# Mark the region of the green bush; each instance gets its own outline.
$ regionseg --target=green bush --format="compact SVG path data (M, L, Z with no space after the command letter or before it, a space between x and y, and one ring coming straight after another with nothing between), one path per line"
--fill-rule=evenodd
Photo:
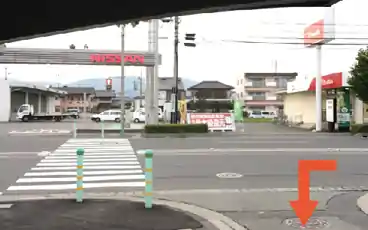
M208 125L206 124L161 124L157 125L146 125L144 129L145 134L146 133L207 133L208 131Z
M352 134L363 133L364 133L368 134L368 124L353 124L352 123L351 128L350 130Z

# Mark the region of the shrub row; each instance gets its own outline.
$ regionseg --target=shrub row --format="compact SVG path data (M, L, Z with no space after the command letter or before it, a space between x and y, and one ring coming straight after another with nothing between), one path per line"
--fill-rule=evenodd
M146 133L207 133L208 131L208 125L206 124L161 124L157 125L146 125L144 129L145 134Z

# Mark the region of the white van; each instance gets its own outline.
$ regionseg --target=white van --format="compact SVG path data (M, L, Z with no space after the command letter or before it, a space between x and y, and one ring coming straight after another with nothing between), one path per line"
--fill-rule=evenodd
M145 114L146 116L145 109L143 108L141 108L139 109L133 113L133 119L132 119L134 123L146 122L145 121ZM158 114L158 118L159 120L163 120L163 113L161 109L159 109Z
M91 116L91 120L96 122L105 121L111 121L120 122L121 118L121 111L119 110L108 110L103 112L102 112L99 114L95 114Z
M272 119L276 117L276 112L270 111L254 111L250 112L250 113L248 117L251 118L268 118Z

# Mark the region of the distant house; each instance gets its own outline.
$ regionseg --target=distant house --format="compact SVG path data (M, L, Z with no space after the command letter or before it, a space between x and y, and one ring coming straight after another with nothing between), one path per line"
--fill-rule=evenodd
M92 87L72 87L65 86L61 87L52 87L53 89L65 91L67 94L60 97L60 103L61 111L64 112L68 109L79 109L79 111L84 112L90 112L92 107L92 98L95 94L95 89ZM84 108L86 108L86 111L84 111Z
M95 112L101 112L112 108L113 100L116 96L115 92L110 90L95 90L95 92L91 100L92 104L92 111Z
M160 77L159 79L159 83L158 92L159 90L158 99L158 106L162 108L166 102L170 102L171 101L172 89L176 84L175 78L171 77ZM178 81L179 96L178 99L181 100L185 100L185 88L183 82L181 78L179 78ZM141 107L145 105L145 97L143 94L142 96L138 96L134 98L134 107L137 108Z
M220 99L230 99L232 94L232 89L233 91L234 87L220 82L218 81L203 81L187 89L192 99L211 99L215 100Z

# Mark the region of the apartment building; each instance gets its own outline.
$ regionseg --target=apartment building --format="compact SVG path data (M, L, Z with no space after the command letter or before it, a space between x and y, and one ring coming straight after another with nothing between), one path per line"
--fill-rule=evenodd
M282 97L278 96L276 92L287 87L287 82L292 81L297 77L297 73L246 73L242 76L237 79L237 83L235 89L238 99L244 100L245 108L248 111L273 111L275 112L283 108L283 102Z
M56 89L65 91L68 94L61 96L63 97L58 98L60 106L61 113L67 111L67 109L79 109L79 111L84 112L91 112L92 106L93 108L92 98L94 97L95 93L95 89L92 87L73 87L65 86L61 87L55 88ZM86 111L84 111L84 108L86 108Z

